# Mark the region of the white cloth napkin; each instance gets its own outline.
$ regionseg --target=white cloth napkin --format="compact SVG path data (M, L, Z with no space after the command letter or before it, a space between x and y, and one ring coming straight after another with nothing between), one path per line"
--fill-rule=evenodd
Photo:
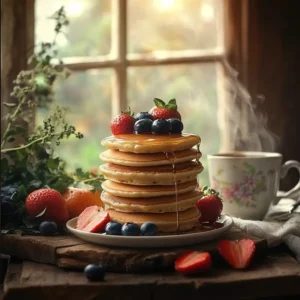
M252 236L266 239L269 247L273 247L278 245L281 243L285 243L293 253L300 264L300 206L292 213L290 213L292 206L295 202L295 200L289 199L281 199L277 205L271 207L268 212L265 218L261 221L245 220L235 217L233 218L234 226Z

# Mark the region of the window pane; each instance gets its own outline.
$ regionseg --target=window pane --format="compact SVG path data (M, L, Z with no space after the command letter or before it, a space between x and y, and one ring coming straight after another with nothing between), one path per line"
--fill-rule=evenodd
M100 143L103 138L111 134L109 125L111 120L111 80L114 73L110 68L103 70L92 70L84 72L73 73L68 79L57 85L56 90L56 97L57 103L69 109L66 116L67 121L71 124L75 126L77 130L84 134L84 138L79 140L75 138L63 141L57 148L57 153L68 162L68 170L75 170L76 167L81 167L86 170L93 167L97 167L101 164L99 156L100 152L104 150ZM40 110L37 114L37 123L40 124L46 113Z
M48 18L63 5L70 23L66 30L66 35L61 34L57 40L59 48L60 54L63 57L82 56L90 56L105 55L109 53L111 49L111 0L36 0L36 19L35 28L36 42L52 42L54 38L54 31L55 21Z
M133 67L129 69L128 84L128 93L129 105L136 113L142 111L148 111L154 104L151 100L156 97L166 100L176 98L179 112L181 113L184 126L184 132L198 134L202 140L200 147L203 156L201 161L204 166L204 171L199 176L199 181L201 185L208 184L208 176L206 155L209 153L214 153L219 150L220 136L217 119L218 104L217 93L217 65L213 63L205 64L181 65L146 67Z
M158 50L173 50L196 49L208 49L220 46L220 39L218 35L220 32L222 1L218 0L150 0L146 1L134 0L128 0L128 23L129 33L128 49L129 53L146 53Z

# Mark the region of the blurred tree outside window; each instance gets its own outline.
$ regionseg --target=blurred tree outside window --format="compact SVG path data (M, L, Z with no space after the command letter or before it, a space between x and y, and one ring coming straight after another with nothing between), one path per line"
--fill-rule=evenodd
M71 140L60 146L59 153L68 163L70 170L79 167L86 169L98 167L101 163L99 153L104 150L100 143L104 137L111 135L109 125L116 106L118 111L129 105L134 112L149 110L153 105L153 97L167 99L175 98L184 123L184 131L200 135L202 140L200 148L203 155L201 161L205 168L203 173L199 175L200 184L208 184L206 155L218 151L220 144L220 134L217 114L219 105L218 82L223 75L220 71L218 59L223 48L222 41L222 1L218 0L53 0L36 0L35 19L35 38L37 44L42 41L52 41L54 37L53 20L49 19L52 13L64 5L70 24L65 34L58 39L59 52L66 65L72 72L71 76L65 81L58 83L56 87L56 99L60 104L69 108L68 118L85 137L83 140ZM126 79L125 94L117 99L115 91L120 81L116 80L120 76ZM117 47L121 47L120 42L125 44L125 59L119 61ZM41 122L46 111L37 110L37 125ZM118 63L123 64L126 73L120 74ZM126 26L125 37L117 36L124 33L124 26ZM127 12L122 11L125 2ZM119 31L115 30L117 25Z

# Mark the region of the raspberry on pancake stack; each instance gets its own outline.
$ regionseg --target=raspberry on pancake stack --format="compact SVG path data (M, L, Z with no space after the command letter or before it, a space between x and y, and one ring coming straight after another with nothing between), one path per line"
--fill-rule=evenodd
M133 222L139 225L149 221L155 223L161 232L168 232L187 231L199 225L200 212L195 206L197 200L201 198L202 194L198 189L197 176L204 169L199 160L201 154L199 150L200 137L192 134L181 133L183 127L180 114L177 110L175 98L166 104L160 99L153 100L157 106L148 113L140 113L134 117L128 112L123 113L110 123L113 135L102 140L102 145L109 149L100 154L100 158L106 163L99 166L106 179L102 185L103 191L101 197L112 220L120 223Z

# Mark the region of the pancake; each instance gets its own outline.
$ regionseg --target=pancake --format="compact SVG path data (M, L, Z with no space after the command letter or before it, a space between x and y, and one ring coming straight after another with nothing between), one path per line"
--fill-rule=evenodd
M127 212L133 212L156 213L163 213L181 211L188 209L194 206L197 200L201 198L202 194L201 192L195 190L184 194L177 195L177 200L175 195L167 196L163 196L148 198L132 198L118 197L110 194L104 191L102 192L101 197L102 201L107 205L118 211Z
M104 191L115 196L132 198L149 197L154 197L168 195L175 195L177 190L177 194L182 194L187 192L192 191L197 187L197 180L193 180L185 183L177 184L177 186L175 189L175 185L163 186L155 185L157 186L149 186L147 185L141 186L124 184L107 180L102 183L102 187Z
M129 222L134 222L141 226L145 222L154 222L157 226L160 232L177 232L177 213L166 213L162 214L150 213L126 213L117 211L113 209L107 209L111 219L122 224ZM194 207L189 209L188 209L178 213L179 225L178 231L186 231L198 226L199 224L198 220L200 216L200 212Z
M108 149L112 149L126 152L139 153L144 153L175 152L192 148L194 146L200 143L201 140L199 136L191 134L184 133L180 134L167 134L163 135L145 134L125 134L107 137L101 141L101 144Z
M100 157L104 162L117 164L127 166L134 166L138 167L163 165L175 163L180 163L197 159L201 158L201 152L195 149L189 149L167 154L165 153L159 153L147 154L149 153L138 154L126 152L122 152L117 150L107 150L101 153Z
M200 162L189 161L191 162L186 162L175 165L175 173L172 165L157 166L147 167L133 167L123 166L115 164L110 163L101 165L100 168L101 173L109 180L123 183L135 185L174 185L174 180L178 183L182 183L190 181L196 179L198 174L202 172L203 168Z

